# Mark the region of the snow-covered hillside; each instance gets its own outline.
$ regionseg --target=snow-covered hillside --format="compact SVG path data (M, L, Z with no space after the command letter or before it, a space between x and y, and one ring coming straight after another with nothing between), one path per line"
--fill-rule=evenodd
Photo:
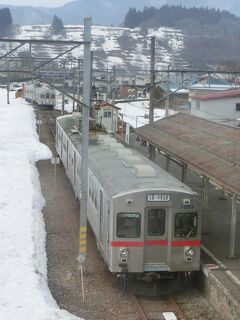
M164 27L154 30L149 29L145 34L137 28L133 29L110 27L92 26L92 48L94 56L94 67L103 68L114 66L128 69L132 67L144 69L149 69L150 59L150 36L156 35L156 68L166 67L172 64L173 59L175 66L186 66L180 55L184 44L184 36L180 30ZM25 26L19 27L18 32L14 37L18 39L55 39L83 41L83 25L69 25L64 27L64 35L55 36L51 34L51 29L49 25L36 25L34 26ZM56 47L45 47L43 49L35 50L34 56L52 56L56 54ZM83 47L81 47L68 54L68 59L72 58L79 58L79 54L83 51Z

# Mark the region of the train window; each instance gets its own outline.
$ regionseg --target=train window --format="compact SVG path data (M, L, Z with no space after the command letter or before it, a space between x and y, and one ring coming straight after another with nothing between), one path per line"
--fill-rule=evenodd
M118 213L117 216L117 237L124 238L136 238L140 237L141 231L141 215L138 213Z
M153 236L160 236L164 235L165 231L165 210L163 209L150 209L148 212L148 235Z
M177 213L175 217L175 237L185 237L183 238L195 237L197 234L197 213L193 212L187 212L183 213Z

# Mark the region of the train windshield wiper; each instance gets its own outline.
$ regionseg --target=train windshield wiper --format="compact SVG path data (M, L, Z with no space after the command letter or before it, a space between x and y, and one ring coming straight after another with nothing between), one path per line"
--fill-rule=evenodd
M185 236L185 240L186 239L193 233L194 229L191 229L187 235Z

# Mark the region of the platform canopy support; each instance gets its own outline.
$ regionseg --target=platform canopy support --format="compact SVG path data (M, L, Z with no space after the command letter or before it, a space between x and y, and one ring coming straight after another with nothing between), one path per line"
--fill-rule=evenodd
M202 229L203 233L206 233L207 231L207 217L208 199L208 188L209 178L205 176L203 176L203 196L202 213Z
M181 181L184 183L186 183L187 172L187 168L188 168L187 164L183 163L182 168L182 174Z
M170 156L167 155L166 158L166 171L169 172L170 160Z
M232 198L232 204L231 221L230 239L230 244L229 253L227 257L230 259L232 259L236 258L236 251L235 253L236 245L235 247L236 241L236 234L237 216L237 196L235 193Z

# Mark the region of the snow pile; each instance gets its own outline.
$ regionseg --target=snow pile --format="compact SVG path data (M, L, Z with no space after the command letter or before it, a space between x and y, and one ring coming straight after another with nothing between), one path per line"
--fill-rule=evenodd
M41 194L38 173L34 163L41 159L47 159L51 158L51 152L47 147L40 143L36 131L35 115L31 106L21 99L11 98L11 105L6 105L6 91L0 90L0 175L1 179L0 190L0 254L1 258L0 269L0 320L50 320L60 319L69 320L80 319L60 309L52 297L47 285L47 274L45 244L45 229L41 211L44 205L44 200Z

